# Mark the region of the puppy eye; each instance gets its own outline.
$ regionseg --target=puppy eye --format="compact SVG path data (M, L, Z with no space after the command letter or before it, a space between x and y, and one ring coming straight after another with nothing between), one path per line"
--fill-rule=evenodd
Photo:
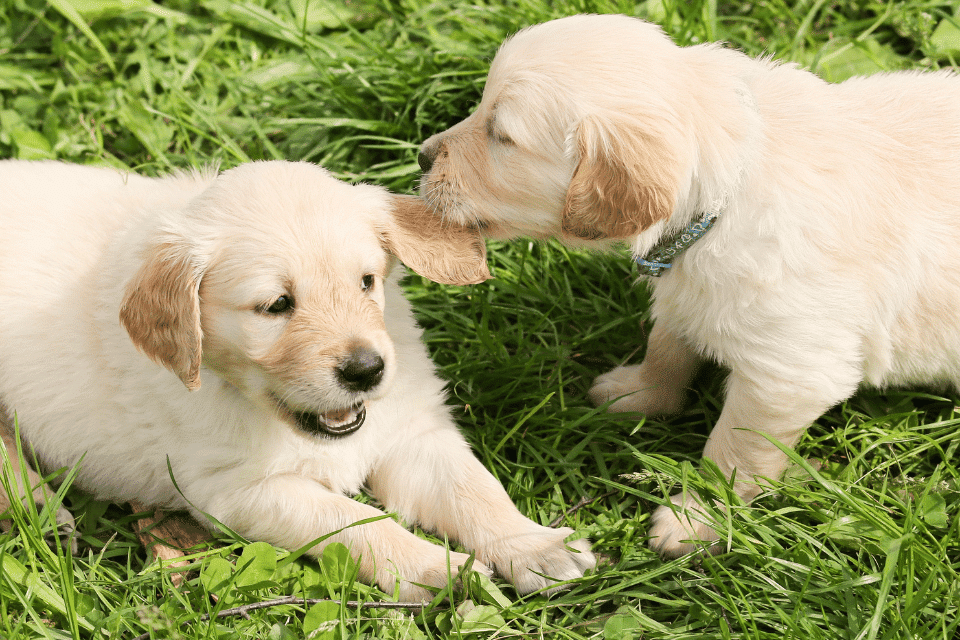
M495 125L495 121L491 120L487 124L487 136L493 141L500 144L508 146L514 146L515 144L513 140Z
M509 146L514 146L515 144L513 140L507 135L501 131L494 128L490 128L488 132L489 137L495 142L502 145Z
M361 279L361 290L365 292L369 292L374 287L375 281L375 276L372 274L365 274Z
M294 308L294 301L292 296L285 295L281 295L270 305L264 308L263 311L270 314L281 314L290 311Z

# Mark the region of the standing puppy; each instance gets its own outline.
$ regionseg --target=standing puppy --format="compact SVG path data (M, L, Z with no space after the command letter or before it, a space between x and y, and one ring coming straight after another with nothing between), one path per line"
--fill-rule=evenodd
M832 85L795 66L754 59L714 44L678 48L656 26L624 16L583 15L558 20L523 30L505 43L494 59L480 105L466 120L428 139L421 148L422 195L445 220L481 230L494 237L556 237L571 245L605 248L627 242L643 273L652 277L654 326L642 365L617 368L597 378L589 396L613 410L668 414L682 407L685 389L702 358L713 358L730 369L724 408L703 453L736 481L736 491L747 502L759 493L758 479L780 476L787 458L767 437L792 447L812 421L865 383L879 386L917 384L960 385L960 78L953 73L888 73ZM714 541L718 536L697 512L696 496L673 496L680 511L663 506L654 514L651 544L668 556L694 549L686 540Z
M387 509L476 551L478 571L495 570L528 593L580 575L595 562L585 539L564 545L571 530L545 528L525 518L474 456L448 416L442 382L436 377L394 272L395 256L429 278L460 284L486 279L482 242L473 234L438 226L417 198L394 196L375 186L342 184L314 164L278 162L251 163L226 172L151 179L107 169L60 164L0 161L0 236L6 241L0 264L0 393L7 430L16 419L26 442L49 468L79 465L75 485L104 499L193 511L202 521L205 512L243 535L294 550L332 532L358 558L361 577L392 593L398 578L400 598L418 600L430 595L416 584L440 587L469 557L426 542L388 518L357 525L384 512L348 498L364 484Z

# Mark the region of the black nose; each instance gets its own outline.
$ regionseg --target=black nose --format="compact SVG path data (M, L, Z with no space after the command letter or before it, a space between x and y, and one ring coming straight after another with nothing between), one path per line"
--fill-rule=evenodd
M433 162L433 158L429 157L425 152L421 150L418 154L417 158L419 166L424 173L429 172L432 166Z
M367 391L379 384L382 379L384 371L384 362L381 356L371 348L365 347L360 347L351 352L349 356L341 362L336 371L339 382L345 389L356 392Z
M417 158L419 166L424 173L430 171L436 159L439 146L439 142L433 138L426 140L421 147Z

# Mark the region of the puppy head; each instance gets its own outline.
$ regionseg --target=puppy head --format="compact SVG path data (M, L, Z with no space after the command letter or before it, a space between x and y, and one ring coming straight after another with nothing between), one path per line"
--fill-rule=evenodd
M141 266L127 286L119 317L137 348L178 375L189 390L201 387L201 367L211 370L257 404L273 408L292 425L304 431L332 436L351 434L363 423L365 402L381 396L389 386L395 367L393 346L384 322L384 282L397 255L428 276L456 283L481 281L486 276L482 240L461 229L448 234L416 199L393 196L376 186L343 184L318 167L306 163L260 162L240 166L217 177L209 188L183 210L170 213L147 242Z
M422 169L421 194L436 211L457 224L478 227L490 236L558 237L569 242L621 239L637 235L660 220L669 219L690 194L703 149L697 128L705 120L696 96L698 84L713 85L690 60L693 56L672 43L658 27L626 16L588 15L561 19L526 29L505 42L494 59L479 107L467 119L423 142L419 158ZM726 108L727 93L717 99L717 108Z

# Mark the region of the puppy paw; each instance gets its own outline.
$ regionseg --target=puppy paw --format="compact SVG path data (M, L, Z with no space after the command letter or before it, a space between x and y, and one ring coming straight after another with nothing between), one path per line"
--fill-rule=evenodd
M709 523L709 518L704 512L695 495L688 494L686 498L680 493L671 497L674 508L664 505L655 510L652 516L652 525L649 532L650 538L649 545L663 557L676 557L692 552L706 549L713 553L720 552L720 544L714 544L720 537Z
M556 529L537 525L531 530L498 539L484 554L477 553L496 569L497 573L510 581L521 594L547 589L543 593L552 593L565 587L557 583L581 577L586 571L595 567L597 562L587 539L580 539L568 543L564 540L575 532L569 528Z
M428 557L422 558L419 566L415 569L405 572L399 586L399 601L415 603L428 603L436 596L433 590L445 588L453 578L456 588L460 585L460 573L470 559L469 555L452 551L448 552L445 548L432 545L433 550ZM470 570L492 577L494 572L481 562L474 560ZM393 590L387 587L388 594Z
M683 390L642 378L642 365L618 367L597 377L588 393L591 400L596 406L612 400L616 400L607 409L612 412L637 412L653 415L662 415L676 413L682 408L685 399Z
M56 518L58 534L64 546L65 550L69 552L73 555L77 555L78 549L76 534L76 524L73 516L68 510L61 506L57 510Z

